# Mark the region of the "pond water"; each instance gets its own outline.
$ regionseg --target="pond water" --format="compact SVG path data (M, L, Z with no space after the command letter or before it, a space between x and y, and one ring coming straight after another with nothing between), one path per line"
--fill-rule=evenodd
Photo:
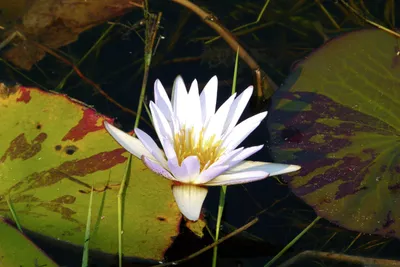
M219 246L219 266L263 266L317 217L313 209L292 193L285 182L278 177L271 177L259 182L228 187L222 226L222 236L258 217L259 222L244 232ZM260 21L239 31L238 37L242 45L278 86L282 84L296 64L330 38L357 29L365 28L366 22L352 14L348 6L335 3L341 1L323 1L324 7L340 25L339 30L317 1L271 1ZM235 53L221 38L207 45L203 42L216 36L215 32L189 11L176 3L149 1L152 12L163 11L162 16L147 84L146 103L153 99L153 84L156 79L160 79L170 94L173 81L177 75L182 75L187 85L194 79L198 80L201 89L213 75L218 75L219 83L218 100L219 104L230 96L235 57ZM99 45L80 63L79 68L84 75L96 83L110 96L126 108L136 110L143 76L141 65L144 52L143 43L138 35L144 37L144 27L138 27L135 33L132 26L144 18L142 10L134 10L111 21L118 22ZM363 257L398 259L399 240L350 231L326 220L321 220L280 259L279 264L305 250L311 250L341 253ZM48 89L55 89L72 68L49 54L29 71L12 69L8 64L0 64L0 79L9 83L18 83L27 87L35 87L39 84ZM135 118L112 103L74 72L68 79L60 92L94 107L100 113L117 119L117 124L127 131L132 129ZM230 30L256 19L265 2L261 1L231 1L207 2L193 1L212 12ZM82 248L55 241L31 232L29 237L61 266L81 266ZM103 23L79 35L78 40L55 51L76 65L111 24ZM213 242L206 229L203 240L195 236L181 224L181 233L165 255L167 261L178 260ZM272 160L268 147L269 133L266 120L243 142L243 146L265 145L264 149L253 156L252 160L268 161ZM206 220L210 229L214 232L220 187L211 187L204 205ZM391 21L389 1L374 1L377 3L364 3L372 16L390 28L395 28ZM244 61L239 61L237 92L241 91L254 82L252 71ZM90 266L117 266L117 257L96 252L90 252ZM325 260L302 261L292 266L359 266L355 264ZM211 266L212 249L206 253L180 266ZM253 104L246 109L242 120L260 111L269 109L269 101L265 100L261 107ZM123 266L152 266L155 262L128 258ZM142 122L139 126L155 138L155 132Z

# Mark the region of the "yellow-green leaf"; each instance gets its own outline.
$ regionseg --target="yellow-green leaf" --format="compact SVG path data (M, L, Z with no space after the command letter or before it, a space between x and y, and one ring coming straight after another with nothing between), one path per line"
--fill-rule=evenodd
M8 87L0 84L0 119L2 128L0 132L0 215L11 217L6 201L6 197L10 198L22 227L41 234L78 245L83 245L90 192L93 183L95 189L92 206L92 234L89 248L109 253L117 253L118 243L117 220L117 197L119 186L124 174L129 154L110 137L103 126L103 121L113 121L99 114L95 110L65 96L24 87ZM124 214L123 251L124 255L150 259L161 259L177 234L181 215L174 201L170 188L170 182L147 169L138 158L133 158L124 204Z
M0 266L14 267L23 266L39 266L54 267L59 266L49 258L37 247L19 231L10 225L0 218L0 234L1 238L0 247Z

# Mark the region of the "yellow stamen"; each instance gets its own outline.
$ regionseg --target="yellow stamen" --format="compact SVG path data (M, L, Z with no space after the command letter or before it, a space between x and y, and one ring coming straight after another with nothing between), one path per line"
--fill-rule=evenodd
M193 127L191 129L187 129L186 130L184 126L174 137L174 147L177 157L179 165L181 165L182 161L189 156L197 156L200 162L200 167L201 171L205 169L217 160L222 154L224 150L220 147L222 140L215 140L215 136L211 136L208 140L204 140L204 129L201 130L196 141L195 134Z

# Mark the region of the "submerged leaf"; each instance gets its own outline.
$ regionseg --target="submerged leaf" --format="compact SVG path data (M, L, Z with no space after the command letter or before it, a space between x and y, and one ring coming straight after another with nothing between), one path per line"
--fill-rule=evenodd
M40 40L40 44L52 49L55 49L64 46L77 40L80 33L113 18L124 14L136 7L143 6L143 0L134 0L130 1L122 0L109 0L93 1L71 0L67 1L53 0L26 0L24 12L20 11L17 15L22 17L14 17L15 22L21 22L12 29L8 29L3 39L9 37L13 32L18 31L22 33L28 39L22 43L20 38L15 38L14 43L18 43L4 53L4 57L18 67L29 70L34 64L45 56L45 52L28 40ZM12 6L5 9L11 10Z
M393 36L380 30L363 30L344 35L329 42L306 59L289 78L284 86L275 94L268 120L270 135L270 146L273 157L277 160L301 165L302 169L294 175L285 177L294 193L314 208L319 215L346 228L363 232L400 237L400 81L399 40Z
M90 243L91 248L109 253L116 253L118 248L117 213L117 196L120 183L124 174L129 153L119 146L106 131L103 126L103 121L112 121L93 110L63 95L45 92L36 89L21 87L10 88L0 84L0 119L2 126L0 133L0 214L11 217L6 201L9 196L22 227L41 234L78 245L83 244L91 187L93 183L95 189L92 206L92 231ZM158 176L146 168L139 159L133 158L124 204L124 255L153 259L162 259L165 251L172 244L172 238L178 234L178 228L181 216L171 193L171 182Z

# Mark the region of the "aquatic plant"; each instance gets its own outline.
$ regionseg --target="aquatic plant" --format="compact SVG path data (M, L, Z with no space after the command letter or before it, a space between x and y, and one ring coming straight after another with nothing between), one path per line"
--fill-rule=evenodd
M188 93L182 78L178 76L174 83L171 101L160 81L156 80L154 87L155 101L150 103L150 108L154 127L162 146L162 151L150 136L138 128L134 129L137 138L125 133L108 123L104 122L106 128L116 141L132 154L139 158L154 172L174 182L172 189L177 204L183 214L190 220L197 220L200 215L201 208L207 194L207 186L214 186L238 184L251 182L263 179L267 177L297 171L301 166L252 161L243 161L247 158L262 149L263 145L237 148L240 144L262 121L267 115L266 111L253 116L236 125L240 118L253 92L254 87L250 86L237 97L235 92L216 112L216 106L218 82L216 76L211 78L199 96L197 80L193 81Z

